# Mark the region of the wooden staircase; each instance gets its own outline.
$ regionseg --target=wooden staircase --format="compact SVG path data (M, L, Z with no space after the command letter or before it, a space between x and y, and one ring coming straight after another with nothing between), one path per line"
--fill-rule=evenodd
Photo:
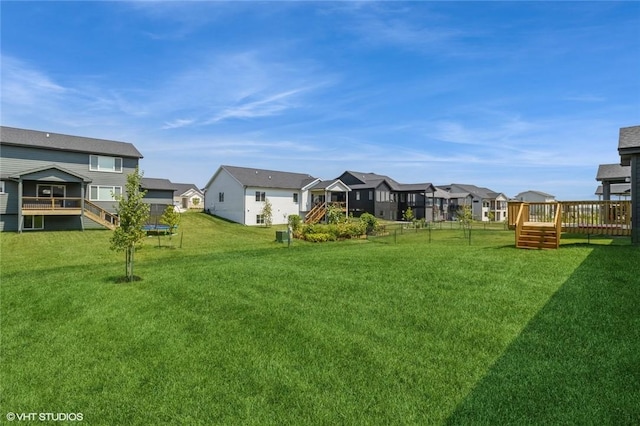
M101 225L109 229L113 230L119 226L119 221L117 216L103 209L99 206L87 200L84 200L84 208L83 212L84 216Z
M327 210L327 206L326 202L324 203L315 205L311 211L309 211L305 217L305 224L314 224L320 221L325 215Z
M515 246L519 248L538 249L556 249L559 245L560 236L558 234L554 223L534 222L525 222L522 227Z
M520 207L515 223L516 227L516 247L530 249L558 249L560 241L562 229L561 218L561 213L562 209L560 204L545 206L548 210L542 216L549 216L553 217L553 222L541 221L537 221L533 219L539 216L532 213L528 205L523 203Z

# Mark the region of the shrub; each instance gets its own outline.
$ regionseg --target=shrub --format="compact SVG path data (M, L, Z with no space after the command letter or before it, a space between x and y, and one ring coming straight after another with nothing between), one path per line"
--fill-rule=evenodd
M298 233L301 229L302 225L302 220L300 216L298 215L289 215L288 218L288 225L291 227L294 234Z
M360 217L360 222L364 224L366 234L370 234L376 230L377 230L378 226L378 221L376 217L369 213L363 213Z
M322 242L331 241L335 239L328 233L313 233L305 235L305 239L308 241L313 242Z

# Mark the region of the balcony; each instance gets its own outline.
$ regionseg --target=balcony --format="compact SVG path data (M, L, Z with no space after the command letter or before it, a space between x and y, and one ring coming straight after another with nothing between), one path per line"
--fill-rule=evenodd
M82 198L43 197L22 197L22 215L82 215Z

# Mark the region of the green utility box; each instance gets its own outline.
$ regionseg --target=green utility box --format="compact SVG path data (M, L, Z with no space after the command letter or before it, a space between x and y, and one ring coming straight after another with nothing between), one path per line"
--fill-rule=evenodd
M288 231L276 231L276 241L281 243L288 242L289 240L289 238Z

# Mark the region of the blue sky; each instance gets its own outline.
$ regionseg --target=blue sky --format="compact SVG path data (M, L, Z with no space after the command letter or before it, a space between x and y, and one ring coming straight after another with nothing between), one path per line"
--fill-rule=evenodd
M435 184L465 183L485 186L510 196L530 188L549 192L564 200L594 198L598 164L617 162L618 128L640 124L640 3L634 2L33 2L1 2L2 125L132 142L144 155L141 166L146 176L204 185L221 164L308 173L324 179L335 178L345 170L385 174L402 183L431 182Z

